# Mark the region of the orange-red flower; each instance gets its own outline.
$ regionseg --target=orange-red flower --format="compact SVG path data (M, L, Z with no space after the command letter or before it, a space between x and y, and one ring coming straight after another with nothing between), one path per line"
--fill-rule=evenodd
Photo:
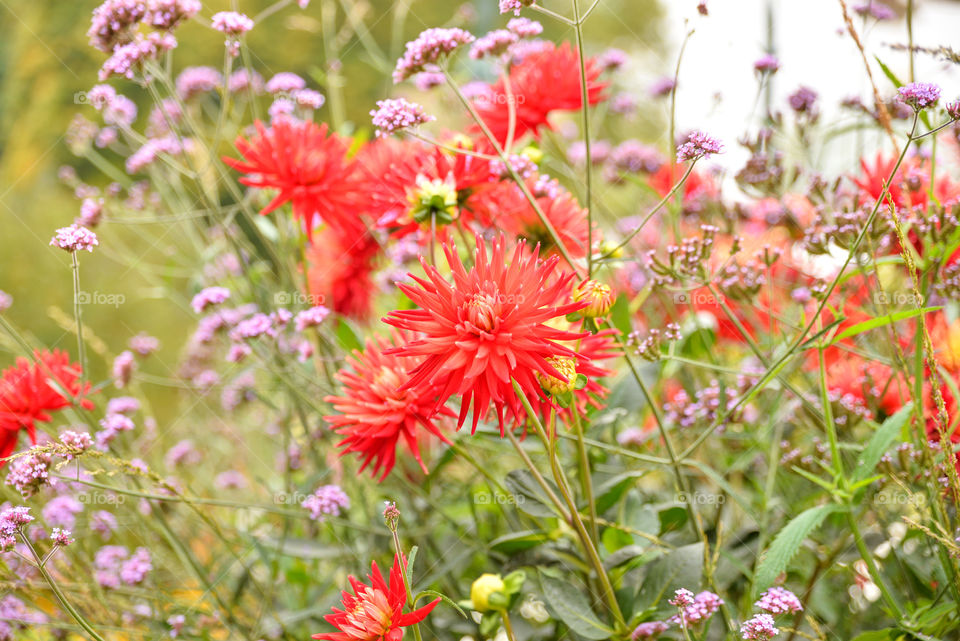
M35 351L33 363L25 358L19 358L14 366L4 371L0 377L0 468L4 463L3 459L11 455L16 448L20 430L26 430L32 443L36 443L35 423L51 421L50 413L77 403L88 410L93 408L92 402L83 397L90 392L90 384L80 382L81 370L79 364L71 364L67 353L59 350L49 351Z
M326 621L337 628L340 632L315 634L312 639L324 641L400 641L403 636L403 628L423 621L439 602L439 598L424 606L407 613L403 612L407 597L400 566L407 561L397 554L389 576L389 585L384 579L376 563L372 562L369 586L352 576L348 578L354 593L342 592L343 609L333 608L333 614L325 616Z
M451 155L438 148L430 148L420 143L381 139L365 147L358 155L357 160L368 179L369 189L367 195L366 208L375 220L377 227L389 230L396 236L403 236L421 229L429 231L433 220L439 237L444 238L444 225L456 220L466 223L469 212L467 201L473 194L493 184L489 161L477 156L462 154Z
M279 118L267 128L259 121L255 123L259 135L248 141L239 136L235 143L242 159L224 157L224 162L234 169L248 175L240 179L241 183L252 187L275 189L280 191L260 213L266 215L290 201L295 217L303 220L308 236L312 235L313 227L321 220L346 237L364 228L357 215L362 193L362 176L354 162L347 158L348 141L335 134L328 135L327 124L318 126L314 122Z
M487 226L501 229L533 245L540 244L542 251L548 255L559 254L559 249L552 235L517 185L513 182L505 181L477 196L472 202L479 219ZM530 179L527 183L545 217L549 222L572 259L585 258L589 241L587 212L570 193L558 187L555 193L538 195L535 190L536 180ZM594 228L593 239L595 245L601 241L601 231Z
M911 158L904 161L891 181L888 191L890 197L897 207L926 206L929 200L930 170L915 158ZM873 205L882 193L884 184L889 179L897 160L894 156L885 157L878 153L872 166L867 164L866 160L861 159L861 176L853 181L860 189L860 197L867 205ZM944 175L934 181L934 196L941 203L957 199L960 195L960 187Z
M571 111L581 109L583 104L579 69L580 63L577 51L567 41L558 47L551 43L545 44L538 50L525 55L519 63L512 66L509 71L509 88L502 78L491 86L490 90L475 101L476 111L494 136L501 144L505 144L509 135L511 104L515 109L514 138L518 139L528 133L538 138L541 127L550 128L549 115L555 111ZM589 104L596 104L606 99L604 92L607 85L598 81L601 70L594 59L585 59Z
M438 381L442 384L437 403L438 407L456 393L462 397L458 426L462 426L472 404L474 432L479 420L486 417L492 402L496 410L502 435L504 429L504 409L509 408L515 418L519 416L521 402L513 388L514 379L528 399L543 398L543 393L537 378L538 373L562 378L561 374L546 360L551 357L580 358L579 354L560 343L581 338L584 334L558 330L546 324L580 309L586 304L570 302L572 273L553 276L559 258L539 259L539 248L530 251L524 242L518 243L509 264L506 259L503 237L494 240L489 258L483 241L478 235L473 268L467 271L453 245L444 245L444 252L453 275L453 283L448 283L438 271L420 258L428 279L413 277L417 286L399 284L400 288L420 309L393 311L384 321L399 328L419 332L421 337L398 349L399 354L421 358L404 387L411 388Z
M336 377L344 386L344 395L324 398L341 414L327 417L337 433L345 438L338 445L344 448L340 455L355 453L363 460L361 472L372 463L372 472L382 480L389 474L395 463L398 442L402 439L423 470L428 471L421 458L418 435L424 430L444 441L448 442L435 423L436 417L435 410L438 382L409 389L402 388L408 377L407 371L417 364L414 359L387 352L391 348L405 345L410 337L403 331L394 331L390 341L379 337L367 341L364 353L356 351L347 360L353 370L341 370ZM444 408L442 415L453 416L451 411Z
M350 237L343 237L333 229L322 229L312 238L306 249L308 290L313 299L344 316L358 320L367 320L372 313L375 288L371 275L375 268L380 249L378 242L365 229Z

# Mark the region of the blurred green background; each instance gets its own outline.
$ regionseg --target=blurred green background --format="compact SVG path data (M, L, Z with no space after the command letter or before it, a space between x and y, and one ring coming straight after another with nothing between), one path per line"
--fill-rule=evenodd
M71 155L64 138L67 126L77 112L97 122L98 116L91 106L78 103L74 96L97 83L96 73L105 55L86 44L91 11L100 3L93 0L0 0L0 220L0 288L16 299L6 316L41 344L76 350L75 337L64 328L72 322L72 286L68 255L47 245L54 230L73 221L81 203L56 176L60 165L74 165L83 181L102 187L109 181L93 166ZM445 0L411 0L402 25L393 20L399 4L393 0L313 0L303 11L292 0L259 22L248 38L256 69L266 77L285 69L312 78L311 85L332 96L325 85L331 61L323 36L333 42L342 80L343 102L329 100L317 119L328 119L330 109L341 109L346 119L365 127L375 100L395 93L389 72L405 41L429 26L463 26L478 34L503 25L508 17L498 15L496 0L478 0L463 5ZM191 315L130 265L114 249L122 241L135 254L139 230L107 224L97 229L104 241L101 250L81 258L82 289L124 296L123 306L91 305L84 308L84 322L102 341L102 358L90 358L93 380L106 376L109 359L124 348L129 337L141 330L160 337L167 355L159 360L173 364L192 326ZM662 11L656 0L605 0L587 24L588 53L598 53L609 46L620 46L642 59L664 46L658 35ZM175 72L189 65L209 65L219 68L223 59L223 37L205 25L216 10L235 9L253 16L275 3L259 0L205 2L201 18L178 29L179 48L175 51ZM147 93L129 82L110 82L140 105L137 127L142 128L150 106ZM544 19L548 38L573 40L573 30ZM0 366L12 362L11 345L0 345ZM565 2L546 3L557 11L570 10ZM370 51L381 51L379 60Z

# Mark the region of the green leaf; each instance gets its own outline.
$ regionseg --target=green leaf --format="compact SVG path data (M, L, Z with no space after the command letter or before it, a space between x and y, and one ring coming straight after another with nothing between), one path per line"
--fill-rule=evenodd
M541 517L559 517L552 503L530 471L525 469L519 469L508 472L505 482L505 486L510 492L518 509L532 516ZM559 489L547 479L547 483L555 493L559 495Z
M613 637L614 631L603 623L595 614L585 596L585 590L579 589L567 580L554 575L547 570L541 569L539 574L545 602L549 609L576 634L585 639L596 641L603 641Z
M897 629L893 628L887 628L889 629L869 631L862 633L853 639L851 641L894 641L899 633Z
M682 588L693 589L701 583L704 563L704 550L702 542L677 548L651 563L639 593L639 600L635 609L642 609L660 604L676 590Z
M645 475L647 472L637 471L620 474L611 478L596 488L595 492L596 498L596 509L598 514L602 514L615 505L628 490L633 486L637 479Z
M858 323L846 329L840 333L832 340L831 345L835 344L847 338L903 320L915 317L924 314L942 309L942 307L929 307L925 308L904 310Z
M631 318L628 300L626 294L622 293L617 296L610 312L610 318L614 326L620 331L623 336L630 334L632 330Z
M529 531L518 532L499 537L490 543L490 548L494 551L504 554L511 555L536 547L550 540L550 537L542 531L529 530Z
M912 401L893 415L887 418L883 423L874 433L858 458L856 468L854 472L854 480L858 481L866 478L873 472L883 455L898 439L903 428L910 419L913 409Z
M424 590L415 597L413 603L413 607L416 607L417 602L422 598L431 596L437 598L439 598L456 609L464 618L468 618L467 614L458 604L448 597L434 590Z
M797 552L805 539L820 526L827 516L844 508L836 504L827 504L807 509L792 520L779 532L761 559L755 573L754 588L756 592L765 589L771 585L780 573L786 569L787 565Z
M345 319L342 318L337 321L336 336L338 342L342 348L348 352L352 352L354 350L363 351L363 343L351 326Z
M681 529L686 523L688 519L688 512L684 507L674 506L659 511L658 515L660 523L660 536L668 532Z

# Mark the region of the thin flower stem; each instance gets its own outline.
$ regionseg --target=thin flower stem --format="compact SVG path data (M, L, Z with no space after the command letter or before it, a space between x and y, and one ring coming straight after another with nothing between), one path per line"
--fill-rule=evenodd
M545 8L537 4L533 4L530 8L541 13L566 24L571 27L575 26L575 22L560 14Z
M77 251L71 252L74 298L74 314L76 326L78 349L78 358L81 366L81 370L86 374L88 372L84 337L83 337L82 314L82 309L79 274L79 260L77 256Z
M509 641L516 641L516 637L510 620L509 615L506 609L500 611L503 621L505 630Z
M570 522L570 518L563 504L549 485L529 456L522 447L519 441L511 430L507 430L506 434L525 464L560 514L564 521Z
M580 268L572 259L565 245L551 222L546 216L536 199L530 191L525 181L516 171L506 155L499 142L479 115L473 105L464 95L445 67L441 68L448 85L468 112L490 143L512 179L521 191L550 235L557 249L574 271L580 276Z
M398 556L397 562L399 563L402 578L408 601L412 609L415 603L411 583L407 573L406 561L406 557L403 552L397 527L391 527L394 545ZM422 637L418 622L412 625L416 641L422 641Z
M581 482L583 494L587 502L591 525L591 532L595 546L599 543L600 539L599 535L598 518L589 459L584 438L584 433L577 406L572 406L571 411L575 433L576 433L579 456Z
M593 163L591 157L591 136L589 112L589 89L586 74L586 62L584 50L583 33L578 0L572 0L572 5L574 16L574 26L578 56L581 97L582 124L586 158L585 169L585 207L587 211L587 232L588 236L587 251L587 277L591 278L593 270L593 210L592 203L593 181Z
M603 596L608 608L615 620L618 628L625 629L626 624L618 603L615 592L597 551L583 523L575 502L566 485L559 463L555 447L551 447L551 440L519 384L516 380L512 378L513 390L523 405L529 419L542 440L546 448L554 478L563 496L569 507L570 519L581 541L583 547L592 565L603 590Z
M47 571L41 561L40 557L29 538L26 532L21 532L23 540L26 546L30 551L36 563L36 567L55 595L63 608L94 641L106 641L92 626L70 603L56 582Z
M675 185L671 189L644 218L635 230L630 233L621 243L598 258L598 260L603 260L612 256L627 245L636 235L640 233L647 223L664 205L668 203L673 196L677 191L685 182L692 172L697 160L694 160L688 167L684 174Z

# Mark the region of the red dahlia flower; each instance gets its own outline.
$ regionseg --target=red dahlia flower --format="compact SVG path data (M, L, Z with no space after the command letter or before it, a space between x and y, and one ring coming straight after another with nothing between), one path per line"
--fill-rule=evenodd
M404 236L419 229L430 230L433 217L439 235L443 236L443 226L455 220L465 221L464 215L470 212L466 202L471 195L493 184L489 161L480 157L464 154L449 155L439 149L412 142L403 143L390 139L381 139L367 146L358 156L358 162L367 176L369 186L366 207L376 220L377 227L389 230L396 236Z
M374 476L380 475L380 481L389 474L395 463L397 445L401 437L423 470L427 471L420 454L418 434L422 428L447 443L448 441L435 424L436 393L440 383L429 384L410 389L401 388L408 378L407 373L416 363L414 359L384 352L395 346L402 347L411 339L405 332L394 330L391 341L379 337L368 341L364 352L355 351L354 356L346 358L354 371L341 370L336 377L345 387L345 396L328 396L324 400L332 404L340 414L326 418L344 439L338 445L344 448L341 454L357 453L363 461L361 472L371 463ZM442 414L453 417L451 410L443 409Z
M312 639L328 641L400 641L403 636L403 628L423 621L439 602L439 598L420 608L407 613L403 613L407 598L400 565L407 562L397 555L390 573L390 581L388 586L375 561L371 564L372 572L369 576L370 585L366 585L352 576L348 578L355 594L342 591L343 611L334 607L333 614L325 616L326 621L337 628L340 632L315 634Z
M16 448L20 430L26 430L32 443L36 443L35 423L51 421L50 412L65 408L77 402L86 409L92 409L93 405L89 400L81 397L89 393L90 384L78 382L82 372L79 364L71 364L67 353L59 350L49 351L35 351L33 363L25 358L19 358L14 366L4 371L0 377L0 468L4 463L3 459L11 455Z
M251 187L277 189L279 193L260 213L265 215L291 201L294 216L302 220L309 237L319 219L345 236L357 233L363 228L357 215L362 193L361 175L354 161L347 158L348 141L335 134L327 135L328 128L326 124L319 126L312 122L281 119L273 122L268 129L259 121L255 123L259 135L248 141L239 136L235 143L242 159L224 158L226 164L236 170L248 174L239 181Z
M575 303L570 300L572 274L553 275L559 258L539 259L539 248L530 251L522 241L517 246L508 265L504 253L504 238L494 240L489 259L483 240L477 235L474 266L467 272L453 245L444 245L444 253L453 274L453 283L448 283L437 270L420 258L428 279L413 277L418 286L397 285L421 309L393 311L384 321L399 328L418 332L422 337L396 350L398 354L420 358L420 364L412 370L404 390L441 381L437 408L456 393L462 397L458 426L462 426L472 403L474 432L481 417L486 417L491 401L496 409L502 435L504 430L504 408L509 408L515 418L520 416L521 404L513 388L512 379L516 381L529 400L544 397L537 373L562 378L561 373L546 360L552 357L579 358L579 354L557 341L575 341L585 335L551 328L547 323L583 308L586 302Z
M363 321L368 319L372 313L375 286L371 278L380 250L380 245L365 229L352 236L344 237L332 229L324 229L317 233L311 240L306 249L307 271L307 281L309 292L314 299L343 316Z
M566 42L558 47L551 43L545 44L540 50L526 54L520 62L509 69L509 92L502 78L475 102L475 108L493 135L501 144L505 144L509 134L511 104L515 109L515 123L514 136L516 140L529 133L538 139L540 127L550 128L548 117L553 111L574 111L582 108L582 94L579 69L580 65L578 53ZM601 70L594 59L587 59L585 63L589 104L596 104L606 99L604 92L607 84L598 82Z

